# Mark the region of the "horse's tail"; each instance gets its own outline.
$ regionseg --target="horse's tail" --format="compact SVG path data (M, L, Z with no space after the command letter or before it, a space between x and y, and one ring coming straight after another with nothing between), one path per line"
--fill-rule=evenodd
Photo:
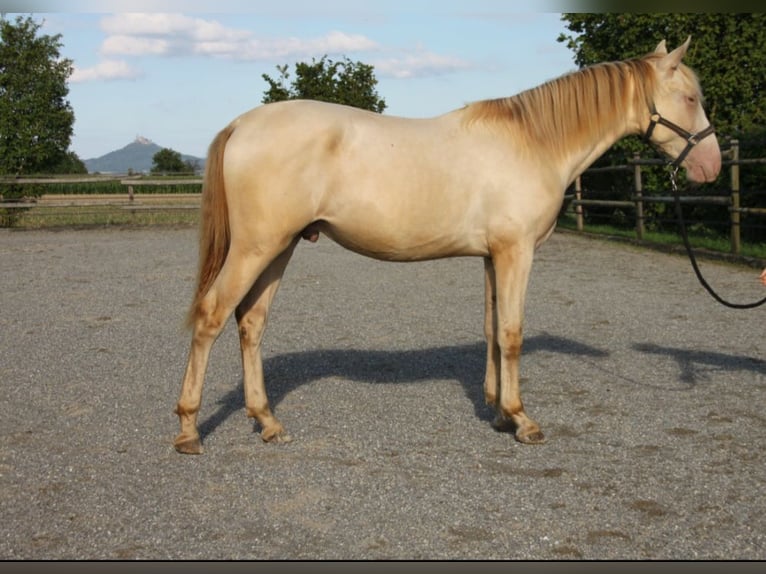
M196 292L187 316L187 327L191 327L200 313L201 301L208 292L223 267L230 246L230 229L223 175L223 161L224 151L228 140L234 130L234 125L230 124L219 133L210 145L207 158L202 192L200 216L199 265Z

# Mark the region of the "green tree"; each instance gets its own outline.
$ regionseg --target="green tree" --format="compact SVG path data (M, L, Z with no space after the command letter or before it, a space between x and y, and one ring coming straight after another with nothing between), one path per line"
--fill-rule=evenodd
M17 176L23 174L40 173L69 168L78 169L80 163L68 149L73 131L74 113L67 99L68 91L67 81L72 72L72 60L60 57L61 35L37 35L41 26L30 17L18 16L14 23L0 17L0 174Z
M153 165L151 169L151 173L180 173L189 171L189 164L184 162L180 153L169 148L164 148L154 154L153 158Z
M261 75L269 85L262 99L263 104L293 99L310 99L343 104L381 113L386 109L385 99L379 97L376 89L377 83L374 73L374 67L360 62L352 62L348 57L336 63L324 55L320 60L312 59L311 63L300 62L295 64L295 77L291 82L288 65L276 66L280 76L275 80L266 74Z
M87 174L88 172L87 168L84 163L80 159L75 152L71 151L61 152L53 156L49 164L50 168L47 171L54 174Z

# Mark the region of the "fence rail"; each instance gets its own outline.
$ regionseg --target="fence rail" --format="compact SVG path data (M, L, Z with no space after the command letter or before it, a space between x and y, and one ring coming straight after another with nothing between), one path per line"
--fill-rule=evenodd
M49 186L53 189L60 183L104 184L111 187L116 183L125 191L120 193L45 193L40 196L0 201L0 227L37 227L79 225L169 223L185 223L193 221L200 206L201 193L141 193L141 186L200 186L202 179L140 179L97 176L86 178L16 179L12 183Z
M675 202L675 197L665 196L644 195L642 179L642 166L664 165L663 160L642 158L636 153L627 165L591 168L582 175L608 172L633 172L633 193L628 200L612 200L588 199L583 197L584 192L581 175L575 180L573 192L564 196L574 211L578 231L585 231L585 208L590 206L626 208L635 210L635 231L637 240L644 240L646 233L644 211L645 205L655 203L666 204ZM731 146L721 164L730 170L729 185L729 193L725 195L707 195L683 196L679 198L681 203L695 205L715 205L726 206L729 212L730 244L730 252L737 255L741 255L741 214L760 216L766 215L766 207L741 207L740 166L766 164L766 158L754 158L740 159L739 154L739 142L732 139Z

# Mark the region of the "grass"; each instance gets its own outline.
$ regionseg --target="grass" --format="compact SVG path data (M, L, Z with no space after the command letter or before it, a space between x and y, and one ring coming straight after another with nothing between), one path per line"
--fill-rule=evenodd
M728 238L705 235L696 235L690 231L689 236L690 244L695 248L717 253L727 254L731 253L731 245ZM608 225L585 224L584 232L596 235L625 238L637 241L635 230L616 227ZM665 246L683 246L682 240L679 234L668 232L647 230L641 243ZM742 242L741 247L741 255L745 257L766 260L766 244L751 244ZM559 218L558 226L564 229L577 230L576 221L574 216L568 214Z
M199 209L180 208L176 209L166 208L154 210L150 209L139 209L133 210L111 205L93 205L82 207L33 207L26 209L9 210L0 208L0 227L11 227L15 229L44 229L70 227L136 226L165 225L196 225L199 220Z

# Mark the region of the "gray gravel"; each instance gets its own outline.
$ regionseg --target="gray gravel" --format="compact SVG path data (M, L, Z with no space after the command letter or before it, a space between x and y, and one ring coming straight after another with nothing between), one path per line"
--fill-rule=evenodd
M153 559L284 558L678 559L766 559L766 310L730 311L716 304L698 285L683 257L557 233L538 253L529 290L522 371L525 405L549 437L546 446L524 446L490 428L491 412L483 405L482 262L477 258L411 264L380 263L346 252L325 239L298 247L275 304L264 348L267 384L274 410L296 441L287 445L262 444L244 410L236 329L230 323L213 350L200 420L206 453L199 457L180 456L171 448L178 422L173 412L190 339L181 325L194 283L197 232L193 228L0 233L0 382L0 559L149 558ZM750 301L763 295L756 270L703 261L709 281L731 298Z

